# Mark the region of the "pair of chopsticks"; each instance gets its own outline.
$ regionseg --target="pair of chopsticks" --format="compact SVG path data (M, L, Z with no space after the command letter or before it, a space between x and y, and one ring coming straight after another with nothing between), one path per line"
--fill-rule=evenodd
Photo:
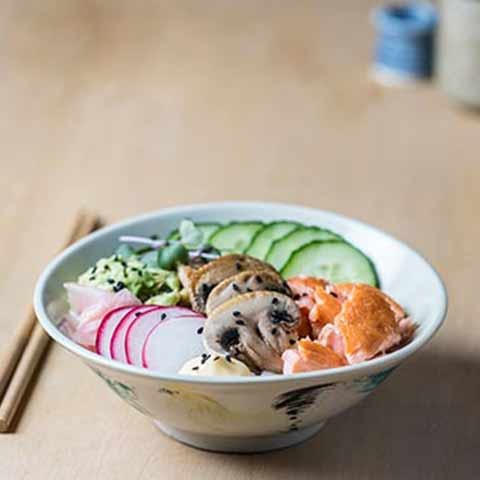
M30 305L27 315L20 324L9 347L0 361L0 433L8 432L30 382L41 361L49 343L49 337L37 321L33 308ZM101 226L101 220L97 215L86 212L79 212L63 248L68 246L97 229Z

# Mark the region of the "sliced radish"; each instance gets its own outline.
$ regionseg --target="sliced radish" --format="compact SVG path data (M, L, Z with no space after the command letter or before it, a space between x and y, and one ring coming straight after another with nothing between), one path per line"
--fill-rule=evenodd
M197 332L204 324L204 317L198 316L183 316L181 317L173 317L160 322L152 329L145 340L142 355L142 363L144 367L163 373L177 373L184 363L188 360L204 352L204 348L201 335Z
M131 323L142 313L157 309L159 307L152 305L142 305L131 309L130 311L126 313L116 327L111 337L110 350L110 357L121 362L127 363L127 359L125 345L126 333Z
M156 309L146 312L140 313L128 327L125 337L125 350L127 363L138 366L143 366L142 353L145 342L151 330L157 326L161 322L177 317L193 317L196 319L203 319L204 317L188 309L181 307L157 307Z
M136 308L136 305L130 305L115 308L108 311L103 317L97 331L96 336L95 349L97 353L111 359L110 350L111 339L116 328L126 314L128 314L131 310Z

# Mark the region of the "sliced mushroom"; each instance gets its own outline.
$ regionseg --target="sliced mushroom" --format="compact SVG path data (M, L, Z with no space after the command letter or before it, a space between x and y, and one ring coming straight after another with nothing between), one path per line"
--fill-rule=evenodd
M204 343L208 349L222 354L226 353L248 365L251 370L258 373L264 370L281 373L282 369L281 355L287 349L292 347L298 339L296 328L300 319L300 313L294 301L286 295L277 292L257 291L236 296L218 307L209 315L204 327Z
M192 283L195 276L195 269L187 265L180 265L178 268L178 276L180 281L184 287L190 290L192 287Z
M270 291L277 292L291 296L291 292L287 284L286 286L279 274L270 270L262 269L256 270L248 270L237 274L227 278L218 284L210 293L207 299L206 306L206 312L208 316L216 308L232 298L242 294L257 291Z
M222 281L227 278L246 270L259 269L263 268L276 273L276 271L268 264L252 257L236 254L223 256L212 261L195 271L191 283L191 301L193 309L203 313L205 312L206 302L211 291Z

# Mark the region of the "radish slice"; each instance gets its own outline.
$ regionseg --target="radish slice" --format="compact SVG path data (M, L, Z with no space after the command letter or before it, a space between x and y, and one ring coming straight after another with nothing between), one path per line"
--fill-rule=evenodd
M203 327L205 318L198 316L183 316L170 318L160 322L150 332L145 341L142 354L142 362L144 367L162 373L177 373L184 363L188 360L204 352L204 347L201 336L198 332L199 328Z
M96 336L95 349L97 353L108 358L112 358L110 354L110 346L113 334L116 328L126 314L128 314L131 310L136 308L136 305L131 305L114 308L108 311L103 317L97 331Z
M131 310L124 315L112 334L110 346L110 358L127 364L127 359L125 345L126 333L131 323L142 313L157 309L159 307L152 305L142 305L131 309Z
M125 338L125 350L127 363L138 366L143 366L142 356L142 352L145 341L151 330L157 326L161 322L176 317L191 317L203 319L204 317L186 308L180 307L158 307L155 309L147 312L143 312L135 318L135 320L128 326Z

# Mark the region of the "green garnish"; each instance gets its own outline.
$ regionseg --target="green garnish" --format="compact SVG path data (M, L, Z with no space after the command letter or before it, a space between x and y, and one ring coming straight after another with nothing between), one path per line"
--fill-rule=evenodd
M168 270L173 270L179 264L184 264L188 263L189 257L188 250L180 243L176 243L164 247L158 251L158 267Z
M145 301L160 294L170 293L174 293L178 294L180 290L180 284L176 272L166 270L158 267L157 258L158 252L148 252L155 254L155 263L148 263L144 260L145 255L140 258L137 255L133 254L125 258L118 253L110 257L98 260L95 266L89 269L78 277L78 283L84 285L92 286L114 292L126 288L130 291L142 301Z

